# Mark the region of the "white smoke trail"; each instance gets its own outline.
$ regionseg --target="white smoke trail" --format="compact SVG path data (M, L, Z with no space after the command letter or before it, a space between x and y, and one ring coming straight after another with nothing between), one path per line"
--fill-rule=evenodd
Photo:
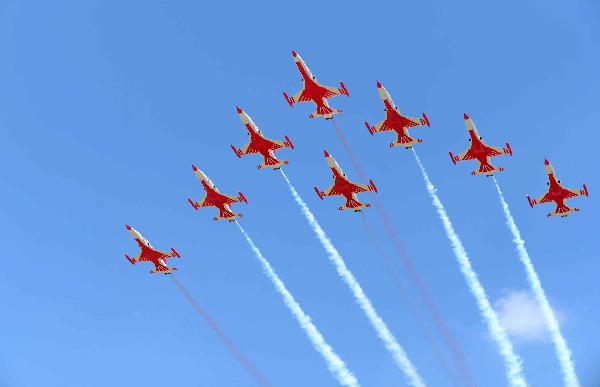
M561 333L559 323L555 316L547 298L536 271L530 258L519 230L512 216L508 205L504 197L501 189L494 176L494 182L499 195L502 206L506 219L507 224L512 234L515 245L521 261L525 267L528 281L539 305L549 330L558 356L562 371L564 384L569 387L579 387L579 383L571 356L571 352L564 338Z
M371 324L400 368L404 373L409 384L415 387L425 387L424 383L417 371L405 352L376 311L360 285L347 267L342 257L327 236L306 204L299 195L284 172L280 170L297 204L301 207L302 211L319 240L327 252L330 260L335 266L340 276L349 287L359 305L368 318Z
M275 272L269 263L240 224L236 221L237 225L262 266L264 271L284 300L285 304L294 316L311 341L315 349L322 355L326 362L330 371L341 385L346 386L358 387L359 383L355 376L346 366L344 362L335 352L332 348L325 340L311 320L310 316L305 313L286 287L284 283Z
M444 207L436 193L436 189L431 182L427 173L416 152L413 147L412 151L426 183L426 187L444 227L448 238L450 241L455 255L471 292L476 299L478 307L486 322L488 330L499 347L500 353L503 357L508 379L511 385L515 387L523 387L527 385L523 375L520 358L514 351L512 344L509 339L504 328L500 323L497 315L492 307L482 286L476 274L472 268L469 258L464 248L460 239L456 233Z

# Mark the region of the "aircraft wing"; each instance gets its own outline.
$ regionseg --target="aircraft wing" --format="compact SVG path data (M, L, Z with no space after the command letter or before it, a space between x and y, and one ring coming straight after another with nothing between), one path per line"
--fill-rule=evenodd
M578 196L585 195L587 191L584 191L579 189L575 189L565 188L563 187L565 195L565 198L570 198Z
M305 86L304 83L302 89L295 94L290 98L293 102L302 102L311 101L311 99L307 93L305 93Z
M467 149L457 156L456 157L460 160L470 160L475 159L475 158L472 152L472 146L470 145L468 149Z
M248 137L250 137L247 144L240 149L238 150L243 154L252 154L260 152L254 147L250 136Z
M230 195L220 194L221 196L225 198L225 204L230 204L235 203L240 201L240 198L235 196Z
M550 195L549 194L549 187L548 189L545 193L540 195L533 200L533 204L547 203L553 201Z
M498 147L485 145L486 148L489 156L496 156L504 154L504 150L502 148Z
M407 129L409 127L419 126L423 124L423 120L421 118L415 117L403 116L409 121L411 121L406 125Z
M336 187L336 182L334 179L334 182L327 188L323 191L323 195L326 196L335 196L342 195L342 193L337 190Z
M394 130L393 126L391 126L386 113L386 118L385 118L381 121L372 127L369 127L369 131L376 132L380 132Z
M207 196L207 194L205 194L203 198L192 204L195 208L212 206L211 205L211 204L206 202ZM190 201L191 203L191 200Z
M324 86L320 85L321 87L324 91L324 98L330 98L336 96L343 94L342 93L339 88L328 86Z
M353 193L357 193L369 191L370 189L371 188L367 185L358 183L352 183Z

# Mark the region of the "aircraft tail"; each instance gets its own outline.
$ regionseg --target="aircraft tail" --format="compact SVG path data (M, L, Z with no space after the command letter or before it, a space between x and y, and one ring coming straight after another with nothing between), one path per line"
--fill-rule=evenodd
M495 172L499 172L504 170L504 168L502 167L495 167L492 165L488 163L481 163L480 166L479 170L473 171L470 173L473 175L482 174L486 174L487 176L491 176Z
M288 162L279 160L276 157L272 156L265 156L264 159L263 163L258 166L258 169L261 169L265 167L269 167L273 169L277 169L281 167L283 165L288 164Z
M363 203L354 198L350 197L352 198L347 198L346 202L344 207L340 207L339 209L342 210L349 209L358 210L364 207L370 207L370 205L366 203Z
M343 112L342 111L341 109L332 109L331 107L324 105L319 105L316 110L315 112L310 114L309 118L323 117L328 119L333 117L333 115Z
M227 220L231 221L235 220L236 217L240 217L243 215L239 213L235 213L227 209L224 208L219 210L219 216L214 218L214 220L226 219Z
M568 216L571 212L576 212L580 211L578 208L570 207L564 204L559 204L561 205L557 205L556 209L552 212L548 214L547 213L547 217L551 217L557 215L564 217Z

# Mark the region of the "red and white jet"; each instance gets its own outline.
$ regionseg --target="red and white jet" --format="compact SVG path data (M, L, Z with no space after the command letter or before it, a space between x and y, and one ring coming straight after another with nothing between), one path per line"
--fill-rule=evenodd
M219 211L219 215L213 218L215 220L225 219L229 221L234 221L238 217L242 217L241 213L233 213L229 205L238 202L243 202L248 203L244 195L239 191L237 197L228 195L221 194L212 181L201 171L194 165L192 165L193 171L202 185L206 195L201 200L194 202L188 198L189 202L196 211L201 207L207 207L211 206L216 207Z
M173 267L169 267L166 262L166 259L174 257L180 258L179 253L172 247L170 252L160 251L152 247L148 240L143 237L139 232L128 225L126 225L127 230L136 241L141 249L139 254L132 258L125 254L126 259L132 264L134 265L138 262L150 262L154 264L155 268L149 272L152 274L157 273L169 274L177 269Z
M385 118L374 126L370 126L368 122L364 123L372 136L376 132L390 131L392 130L397 133L397 140L389 144L390 147L394 147L401 146L409 150L414 144L423 142L421 139L411 137L408 132L408 128L423 125L430 127L430 123L426 114L422 112L422 118L403 116L400 111L385 88L377 80L377 90L384 105Z
M562 217L566 217L572 212L578 212L579 208L573 208L569 207L565 204L565 200L571 198L584 195L588 197L588 191L586 185L584 184L582 189L570 189L562 186L560 180L557 180L556 176L552 167L547 159L545 159L545 167L549 182L547 183L548 187L546 192L532 200L528 194L527 198L531 207L537 204L552 202L556 203L556 209L548 214L547 217L558 215Z
M241 159L241 155L258 153L263 156L263 162L258 165L258 170L267 167L275 170L280 169L282 165L288 164L288 161L282 161L277 159L274 153L275 150L288 147L294 149L294 146L288 136L285 136L285 141L271 140L266 138L261 131L248 115L239 107L236 107L239 116L242 122L248 131L249 139L248 143L240 149L238 149L232 144L231 147L236 155Z
M322 201L324 196L344 196L347 202L342 206L337 209L342 210L352 210L355 212L361 211L363 208L370 207L370 204L358 201L356 197L356 193L371 191L377 192L377 188L371 179L369 185L354 183L348 180L348 178L339 165L327 151L323 151L328 165L331 169L333 176L333 184L323 191L320 191L316 186L314 188L318 196Z
M308 116L311 118L320 117L327 119L332 119L333 115L343 112L339 109L333 109L328 105L327 98L342 95L350 96L343 82L340 81L340 88L320 85L300 56L293 50L292 55L301 75L303 84L302 89L291 97L288 97L287 93L283 92L284 97L290 106L297 102L305 102L312 101L316 107L316 111Z
M454 165L457 161L468 160L477 160L480 165L479 169L471 172L472 175L483 174L487 176L491 176L496 172L504 171L504 168L491 165L489 159L493 157L505 154L510 154L512 157L512 150L509 143L506 143L506 147L504 148L489 146L483 142L483 138L478 133L473 122L465 112L464 116L465 124L470 137L469 140L470 144L468 149L456 156L451 152L448 152Z

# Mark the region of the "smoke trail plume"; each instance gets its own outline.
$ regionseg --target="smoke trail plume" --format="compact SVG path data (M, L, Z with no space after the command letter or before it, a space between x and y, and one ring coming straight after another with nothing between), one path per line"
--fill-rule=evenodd
M217 335L222 342L233 355L236 359L248 372L254 379L257 384L264 387L271 387L272 385L240 351L234 343L228 338L220 327L204 309L199 304L191 295L183 285L177 280L175 276L171 274L170 276L177 287L194 309L205 321L209 326Z
M562 336L558 321L554 314L533 264L519 230L512 216L508 205L504 197L501 189L494 176L493 179L499 196L506 220L507 225L511 231L515 245L521 261L525 268L529 284L541 309L544 318L552 338L562 371L564 384L568 387L579 387L579 383L571 356L571 352L564 337Z
M444 227L448 238L450 241L455 255L471 292L476 299L480 311L486 322L488 330L495 341L503 358L509 382L514 387L523 387L527 385L523 375L520 358L515 352L511 343L503 327L500 323L497 315L493 309L481 284L475 272L472 268L469 258L464 248L460 239L456 233L444 207L437 195L436 190L431 181L414 148L413 153L426 183L426 187Z
M305 313L286 287L284 283L274 271L269 263L240 224L236 221L238 227L261 264L266 275L272 282L277 290L283 298L286 305L296 319L311 341L315 349L322 355L326 362L330 371L341 385L346 386L359 386L358 380L347 368L343 360L336 354L332 348L325 340L311 320L310 316Z
M419 329L425 338L434 356L440 365L441 367L452 380L452 384L456 386L455 376L448 366L438 346L438 344L434 338L430 333L426 323L424 321L418 310L410 299L403 286L400 277L398 273L384 249L375 231L367 219L365 214L361 211L360 215L363 220L369 234L376 248L384 260L385 267L392 278L394 284L398 290L401 298L404 302L413 318L417 322Z
M405 251L402 243L388 213L376 195L372 194L372 198L375 205L375 209L382 220L389 238L391 239L403 266L410 276L424 304L432 317L436 327L441 334L445 343L451 351L454 363L459 373L460 378L463 384L471 387L475 386L473 379L464 355L454 336L448 327L444 319L432 298L426 285L418 273L412 260ZM356 172L363 181L368 180L365 175L341 129L334 118L332 121L339 139L349 157Z
M371 324L400 368L404 372L407 382L414 387L424 387L425 385L415 367L409 359L407 355L376 311L360 285L347 267L342 257L327 236L304 201L299 195L284 172L280 170L297 204L301 207L302 211L319 240L327 252L330 260L335 266L340 276L349 287L359 305L368 318Z

